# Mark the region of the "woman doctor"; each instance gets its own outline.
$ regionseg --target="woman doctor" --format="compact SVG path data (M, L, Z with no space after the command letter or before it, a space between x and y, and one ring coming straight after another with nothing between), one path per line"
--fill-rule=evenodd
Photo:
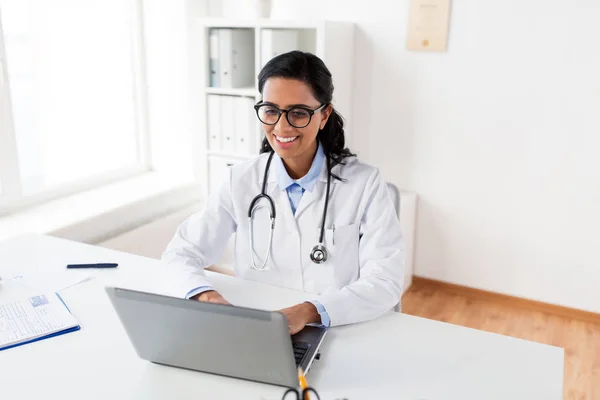
M399 302L403 283L403 242L398 219L385 182L376 168L362 163L345 147L343 120L332 106L333 88L331 73L318 57L309 53L294 51L274 58L264 66L258 77L259 89L263 99L254 108L266 134L259 156L231 167L219 190L211 194L203 211L189 217L178 229L163 255L163 260L177 272L178 290L181 296L201 301L229 304L206 280L203 269L219 261L232 233L236 233L234 255L234 268L238 277L304 291L314 295L312 300L279 311L288 318L290 333L295 334L307 324L343 325L372 319L391 309Z

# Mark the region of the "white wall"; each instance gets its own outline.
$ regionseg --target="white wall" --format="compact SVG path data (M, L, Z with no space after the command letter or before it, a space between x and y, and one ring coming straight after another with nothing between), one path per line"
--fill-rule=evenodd
M162 172L192 175L194 166L193 153L191 144L196 140L191 129L188 89L189 85L188 72L187 25L187 13L191 12L187 0L142 0L145 43L146 72L148 83L148 110L151 139L149 145L152 151L152 164L155 169Z
M593 0L566 1L466 0L453 2L449 51L441 54L412 53L405 50L408 0L327 0L314 17L358 21L355 74L354 127L356 149L363 160L379 165L386 177L404 189L416 191L420 197L417 228L416 275L600 313L600 57L600 2Z

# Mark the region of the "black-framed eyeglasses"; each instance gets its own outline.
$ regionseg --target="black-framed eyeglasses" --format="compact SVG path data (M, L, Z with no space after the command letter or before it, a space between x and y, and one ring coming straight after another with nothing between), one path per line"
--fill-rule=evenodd
M300 106L296 106L286 110L284 109L280 109L274 105L267 103L258 103L254 106L258 118L263 124L270 125L276 125L282 114L285 113L287 121L292 127L299 128L303 128L309 125L314 114L324 108L328 103L322 105L316 109L311 109L307 107Z

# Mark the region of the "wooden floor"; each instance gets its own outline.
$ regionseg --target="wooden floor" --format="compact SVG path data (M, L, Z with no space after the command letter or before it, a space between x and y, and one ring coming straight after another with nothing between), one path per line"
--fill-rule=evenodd
M561 347L565 349L564 400L600 400L600 324L550 313L531 310L491 299L484 299L464 293L430 284L426 282L419 281L414 283L403 297L401 309L404 313L477 329L506 335Z

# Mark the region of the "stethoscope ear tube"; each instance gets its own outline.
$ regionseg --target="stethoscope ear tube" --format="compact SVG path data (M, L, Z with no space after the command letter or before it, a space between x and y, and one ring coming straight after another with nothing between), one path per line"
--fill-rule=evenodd
M268 200L269 203L270 215L271 220L275 221L274 220L276 216L276 212L274 202L271 197L266 194L261 193L254 198L251 203L248 212L248 218L252 219L254 210L255 210L255 206L257 202L264 198L264 199Z
M248 211L248 215L249 221L248 221L250 245L250 250L252 266L255 270L261 271L265 269L269 258L272 247L272 243L276 213L275 205L273 200L270 196L266 194L266 186L269 168L274 152L271 152L267 161L263 179L261 193L255 197L251 202ZM269 242L266 256L261 266L258 267L255 260L255 253L253 237L253 214L256 208L256 204L263 198L268 199L269 204L271 224L269 232Z
M259 271L265 270L269 258L272 245L273 234L274 228L275 218L271 217L271 227L269 231L269 243L266 255L264 260L261 266L258 268L255 259L255 254L253 238L253 222L251 216L248 223L249 228L250 248L251 260L253 268Z
M268 170L269 172L270 165L274 152L271 152L268 158L264 174L262 185L261 193L252 200L248 209L248 218L252 218L252 214L254 210L255 205L261 198L265 198L269 201L270 205L270 216L273 221L276 216L275 204L270 196L266 194L266 187L268 175Z
M330 195L330 182L331 180L330 161L328 156L326 160L328 174L327 176L327 180L326 195L322 221L319 239L319 244L324 247L323 243L324 241L324 232L328 207L328 203Z

